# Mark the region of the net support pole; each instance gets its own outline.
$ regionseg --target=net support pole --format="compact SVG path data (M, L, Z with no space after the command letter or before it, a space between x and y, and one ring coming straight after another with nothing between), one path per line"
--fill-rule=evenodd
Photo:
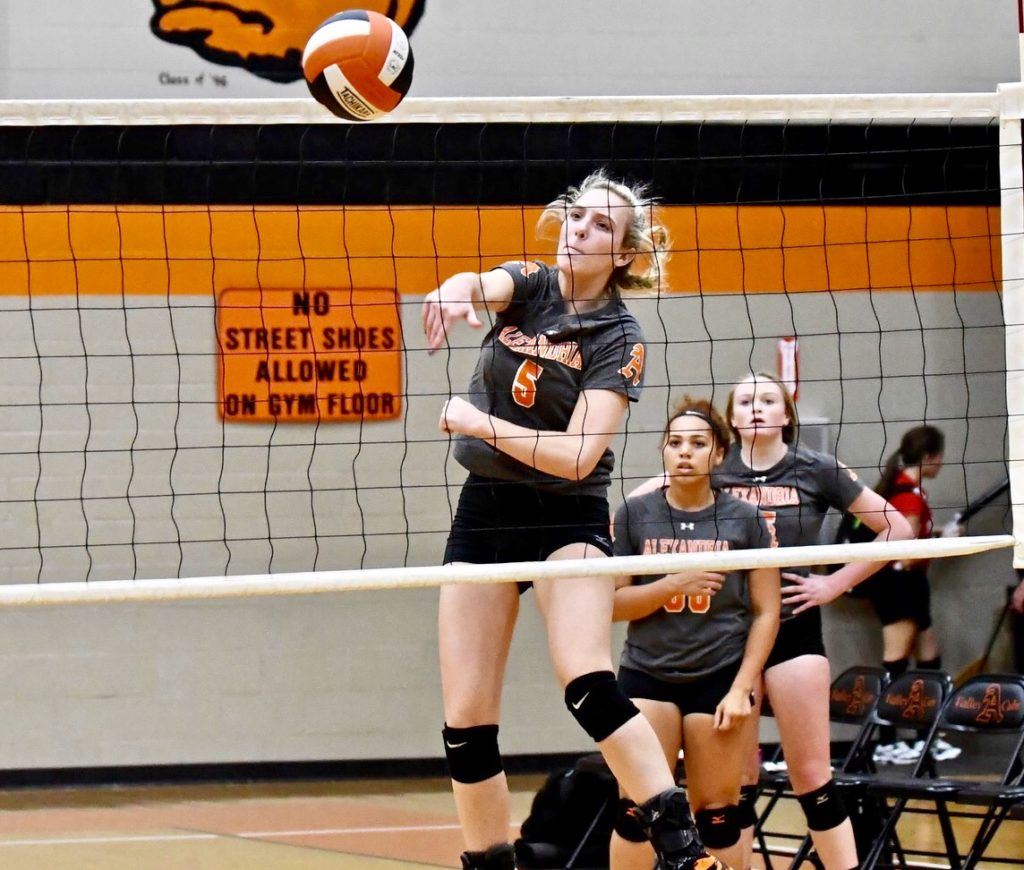
M1008 464L1014 538L1014 567L1024 569L1024 168L1021 129L1021 110L1024 106L1024 88L1019 84L999 86L1003 102L999 135L1000 157L1001 205L1002 300L1005 335L1008 444Z

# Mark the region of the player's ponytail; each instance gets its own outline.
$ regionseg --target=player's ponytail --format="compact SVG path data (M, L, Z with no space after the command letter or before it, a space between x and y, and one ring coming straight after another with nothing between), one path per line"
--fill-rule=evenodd
M925 457L944 452L945 440L943 432L932 425L922 425L912 428L904 433L899 448L888 457L875 491L887 499L892 494L896 478L904 468L919 465Z

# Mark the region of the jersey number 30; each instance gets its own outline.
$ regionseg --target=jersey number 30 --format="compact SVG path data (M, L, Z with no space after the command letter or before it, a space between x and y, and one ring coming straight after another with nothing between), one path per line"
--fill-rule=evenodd
M511 393L513 400L520 406L526 408L532 408L536 402L537 382L543 372L543 368L532 359L525 359L519 367L512 384Z
M664 606L665 611L671 613L680 613L686 610L688 605L691 612L695 614L703 614L709 611L711 604L711 596L699 594L697 595L683 595L679 594L672 597Z

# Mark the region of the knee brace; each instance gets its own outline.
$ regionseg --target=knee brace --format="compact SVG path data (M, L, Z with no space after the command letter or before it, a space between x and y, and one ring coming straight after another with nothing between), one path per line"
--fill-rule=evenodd
M451 779L462 784L471 784L483 781L501 772L503 767L497 740L498 725L484 725L465 728L453 728L446 724L442 730L443 741Z
M700 856L704 850L694 824L686 794L681 788L671 788L653 797L640 806L639 818L641 825L651 842L660 858L668 857L672 860Z
M572 715L595 742L601 742L638 714L640 710L620 691L612 671L598 671L582 675L569 683L565 691L565 703Z
M826 831L838 826L848 818L848 814L838 790L835 785L834 780L830 779L827 783L815 790L798 796L798 800L804 812L810 831Z
M705 846L714 849L725 849L737 843L740 838L739 809L738 805L728 805L720 808L698 810L694 815L696 826Z
M628 798L620 798L614 824L614 830L620 837L629 842L636 843L646 843L648 839L641 822L641 813L637 804Z
M757 785L743 785L741 789L740 797L738 807L738 822L741 829L755 826L757 820L756 813L756 800L759 789Z

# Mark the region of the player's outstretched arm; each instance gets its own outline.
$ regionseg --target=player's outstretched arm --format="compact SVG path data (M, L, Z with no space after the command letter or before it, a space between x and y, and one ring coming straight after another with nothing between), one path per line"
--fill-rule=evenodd
M480 328L482 324L477 315L477 309L484 309L497 313L504 310L512 299L514 286L512 277L506 271L498 269L482 273L465 272L454 275L425 296L421 312L421 318L429 352L433 352L443 346L454 324L463 319L473 328Z

